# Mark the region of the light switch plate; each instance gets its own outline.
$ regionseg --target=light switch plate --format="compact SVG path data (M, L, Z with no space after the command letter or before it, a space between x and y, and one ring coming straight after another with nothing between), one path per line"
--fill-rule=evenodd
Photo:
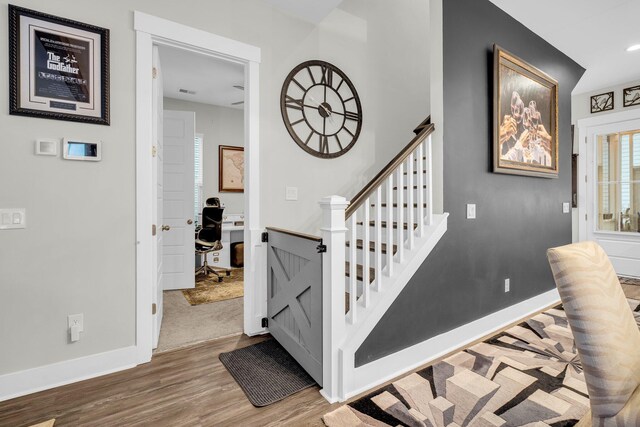
M26 228L26 217L24 208L14 208L10 209L0 209L0 230L15 229L21 229Z
M286 187L285 198L285 200L290 201L297 201L298 199L298 188L296 187Z
M563 205L563 213L570 213L570 203L568 202L563 202L562 207Z
M475 219L476 217L476 205L474 204L467 204L467 219Z

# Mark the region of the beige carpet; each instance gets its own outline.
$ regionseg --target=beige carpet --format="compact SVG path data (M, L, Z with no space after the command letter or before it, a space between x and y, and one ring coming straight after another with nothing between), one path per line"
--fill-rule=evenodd
M163 320L158 347L156 353L184 347L211 340L243 333L243 298L237 298L206 304L191 306L187 301L180 290L164 292L164 306Z
M220 283L215 275L210 275L206 277L201 275L196 278L196 287L193 289L182 290L184 296L191 305L207 304L219 301L242 297L244 294L243 290L244 278L244 269L240 268L238 269L231 269L231 276L222 276L224 280Z

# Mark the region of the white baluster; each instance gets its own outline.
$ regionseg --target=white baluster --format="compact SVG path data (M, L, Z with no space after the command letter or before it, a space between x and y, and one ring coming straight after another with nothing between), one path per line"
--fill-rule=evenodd
M397 255L399 263L402 263L404 259L404 224L405 224L403 207L404 201L404 162L402 162L397 169L397 182L396 184L398 189L397 194L397 234L398 238L397 241L398 253Z
M418 147L418 162L417 162L419 166L417 170L418 173L417 178L417 189L416 193L418 196L418 207L417 211L418 223L418 233L420 237L424 237L424 220L425 216L423 207L425 202L424 191L423 192L424 182L424 153L423 144L421 143Z
M370 273L369 266L370 268L370 225L370 213L371 207L369 198L367 198L364 203L363 208L364 223L368 225L363 230L363 240L362 244L363 248L363 272L362 277L363 289L362 298L364 307L367 307L369 303L369 295Z
M380 185L376 190L375 226L374 232L375 250L374 256L375 258L374 266L376 275L375 282L375 288L378 292L381 291L382 267L382 229L381 225L382 217L382 186Z
M426 155L427 159L426 182L426 192L427 215L426 224L431 226L433 219L433 197L432 166L432 139L431 135L429 135L426 142Z
M414 193L413 189L415 180L414 175L414 161L415 157L413 152L409 155L408 162L408 177L406 185L407 189L407 204L408 212L407 210L408 233L407 246L409 250L412 250L414 245L414 234L415 232L413 226L414 222Z
M356 305L357 299L357 211L352 214L350 218L350 244L349 248L350 252L349 267L349 308L348 319L351 324L355 323L357 319L357 309ZM365 223L363 227L368 227L369 225Z
M393 227L393 205L394 201L393 180L393 173L387 179L386 204L386 237L387 251L386 262L387 274L390 278L393 273L393 246L394 242L393 235L394 232Z

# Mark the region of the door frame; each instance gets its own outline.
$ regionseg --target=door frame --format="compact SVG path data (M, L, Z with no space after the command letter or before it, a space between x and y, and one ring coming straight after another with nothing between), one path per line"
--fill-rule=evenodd
M588 153L589 148L595 149L595 145L590 147L588 143L590 138L592 138L596 129L606 126L614 126L618 125L622 126L626 122L636 120L640 120L640 108L626 111L622 111L578 120L579 137L578 142L578 232L578 241L584 241L588 239L589 232L588 228L590 223L593 224L593 218L589 221L585 219L589 215L593 216L593 206L587 206L587 192L589 188L595 185L594 181L588 182L587 177L590 166L587 161ZM603 236L608 233L602 232ZM619 236L624 239L625 236Z
M245 229L244 233L245 251L244 334L253 335L267 332L261 325L261 320L266 314L266 278L264 273L265 259L265 250L261 241L262 228L260 212L259 113L259 66L261 59L260 48L134 10L134 29L136 33L136 335L137 363L150 362L152 355L152 258L152 213L151 208L152 168L152 120L151 116L152 92L152 45L166 45L233 62L243 65L245 72L244 135L245 161Z

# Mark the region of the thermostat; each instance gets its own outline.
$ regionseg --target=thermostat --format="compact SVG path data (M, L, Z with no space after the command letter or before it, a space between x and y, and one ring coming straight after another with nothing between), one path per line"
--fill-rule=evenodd
M99 161L101 160L101 141L93 142L82 141L65 138L63 141L63 158L69 160Z
M60 144L60 140L50 139L41 139L37 140L36 139L35 150L36 155L54 156L58 156L58 147Z

